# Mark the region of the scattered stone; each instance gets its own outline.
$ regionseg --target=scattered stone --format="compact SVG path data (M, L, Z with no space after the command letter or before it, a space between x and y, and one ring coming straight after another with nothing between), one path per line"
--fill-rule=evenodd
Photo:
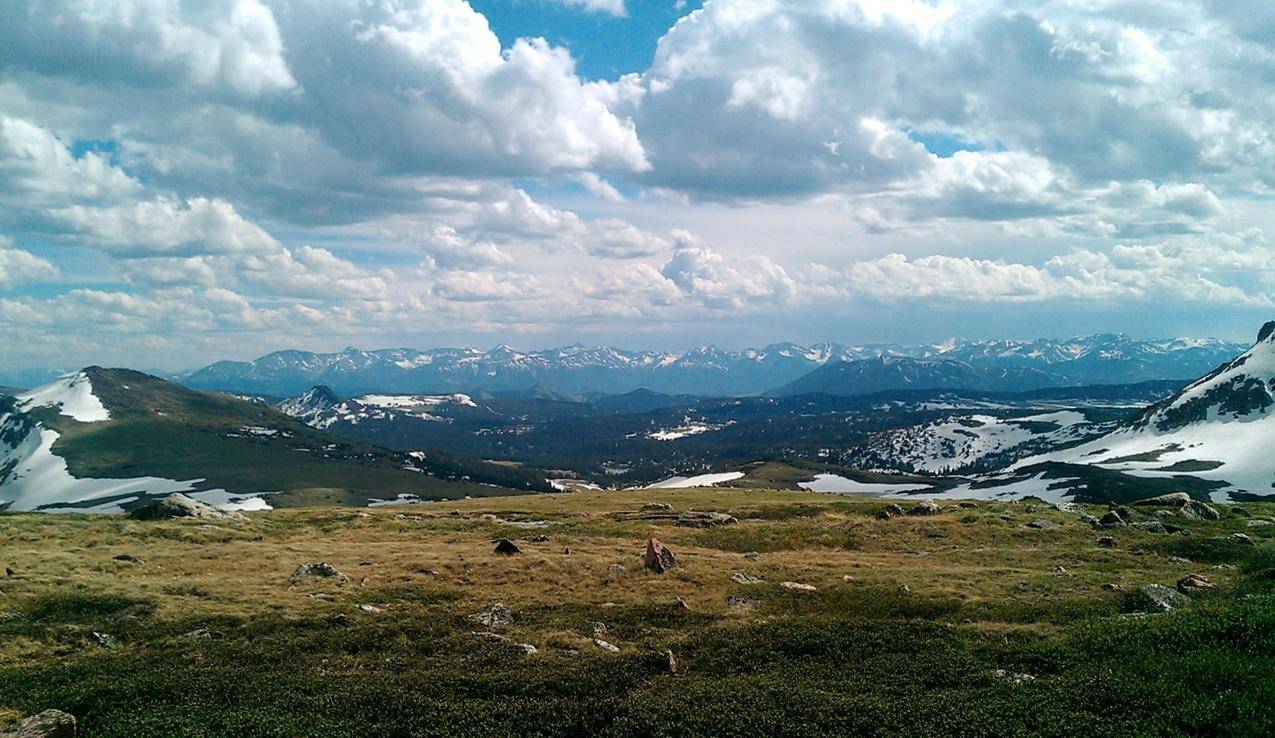
M1185 576L1178 580L1177 585L1178 591L1185 595L1196 594L1204 591L1216 589L1216 585L1202 575L1193 573Z
M1081 510L1078 515L1080 521L1085 524L1097 527L1100 521L1097 517Z
M902 594L910 594L912 590L909 585L905 584L901 584L897 590Z
M958 503L958 507L964 509L978 509L978 504L974 502L970 501L962 501Z
M210 629L201 627L186 633L181 637L193 639L210 639L213 637L213 633Z
M686 601L680 596L676 596L674 601L672 604L675 609L685 611L690 611L690 607Z
M499 519L496 515L489 513L485 513L480 515L480 519L484 521L493 522L499 521Z
M13 568L5 567L5 573L7 577L14 577L17 575L15 570L11 569Z
M1110 510L1098 520L1096 527L1103 528L1117 528L1128 526L1128 521L1124 518L1115 510Z
M508 606L501 602L495 602L490 604L480 612L470 616L472 621L488 628L504 627L512 623L512 614Z
M1116 583L1109 583L1111 582L1102 584L1102 589L1110 591L1124 591L1125 587L1123 585Z
M247 517L237 512L228 512L220 510L209 504L180 493L174 493L132 510L128 514L131 519L148 521L180 518L227 519L245 521Z
M501 538L496 543L494 550L494 554L505 556L512 556L521 553L520 548L507 538Z
M1189 528L1171 523L1165 523L1161 526L1164 528L1164 532L1170 534L1179 534L1188 535L1192 532Z
M522 650L525 655L535 655L539 651L534 645L525 643L515 643L514 646Z
M1051 571L1056 574L1064 574L1067 572L1066 568L1061 565L1056 565L1052 567Z
M612 564L608 569L608 577L612 579L618 579L623 577L626 572L626 568L620 564Z
M1216 520L1220 519L1220 515L1216 509L1204 503L1194 500L1189 500L1180 507L1179 514L1183 517L1195 520Z
M547 543L549 540L549 536L542 534L524 537L524 540L531 543Z
M1176 556L1172 556L1167 559L1171 563L1190 566L1194 563L1188 559L1182 557Z
M750 560L757 560L760 558L760 554L756 551L750 551L743 554L743 558Z
M1162 534L1168 532L1166 526L1157 520L1138 521L1129 525L1131 527L1151 533L1158 533Z
M1076 514L1083 513L1083 509L1076 503L1071 501L1062 501L1054 505L1055 509L1061 512L1072 514Z
M1140 587L1137 591L1141 602L1139 603L1140 609L1150 612L1167 612L1184 607L1190 603L1190 599L1185 595L1161 584L1151 584Z
M1234 533L1223 538L1244 545L1255 545L1255 543L1251 537L1244 533Z
M787 589L801 591L816 591L816 587L812 585L790 581L784 581L779 583L779 586Z
M368 604L361 604L356 605L357 609L364 612L372 614L379 614L384 612L383 608Z
M675 522L678 526L700 528L737 524L737 518L728 514L716 512L702 512L688 511L678 515Z
M295 581L306 578L332 579L342 583L349 581L349 577L324 561L316 563L305 563L298 566L291 576L290 581Z
M594 637L601 637L607 633L607 626L603 623L599 621L587 621L586 625L590 630Z
M1247 509L1234 504L1230 509L1230 510L1235 516L1248 518L1252 517L1252 513Z
M571 555L572 551L570 547L564 547L563 552L561 552L565 555Z
M115 648L118 644L118 639L109 634L95 631L90 634L91 641L104 648Z
M1253 518L1246 521L1246 527L1252 528L1270 526L1273 524L1270 520L1258 518Z
M996 677L1009 684L1015 686L1026 684L1037 680L1033 675L1015 672L1003 669L999 669L994 672Z
M128 563L136 563L138 564L142 563L140 559L133 555L128 553L123 553L113 557L113 560Z
M0 733L0 738L75 738L77 731L77 722L75 717L71 714L54 709L49 709L27 718L10 727L7 731Z
M734 612L749 612L755 609L758 604L758 600L752 598L736 596L728 596L726 601L729 609Z
M941 507L937 504L929 500L919 502L907 511L907 515L912 516L923 516L938 515L941 511Z
M1134 505L1141 506L1172 506L1179 507L1192 501L1191 497L1185 492L1175 492L1149 498L1135 502Z
M1210 568L1214 570L1225 571L1235 570L1237 568L1231 564L1222 563L1218 563Z
M658 539L649 538L644 557L644 564L646 568L661 574L677 567L678 563L672 551L662 544Z
M665 650L662 654L665 660L666 667L669 673L677 673L679 666L678 662L674 653L672 650Z
M735 582L740 584L749 585L761 583L763 581L761 578L741 572L736 572L732 574L731 579Z
M1118 539L1110 536L1104 536L1099 538L1098 538L1096 542L1099 547L1106 548L1115 548L1118 544Z
M639 509L641 512L672 512L674 508L671 504L665 503L654 502L643 504Z
M595 637L594 643L599 647L608 652L615 654L621 653L619 647L604 640Z
M1037 519L1039 520L1034 520L1026 524L1026 527L1036 529L1047 529L1060 527L1060 524L1054 521L1045 519Z

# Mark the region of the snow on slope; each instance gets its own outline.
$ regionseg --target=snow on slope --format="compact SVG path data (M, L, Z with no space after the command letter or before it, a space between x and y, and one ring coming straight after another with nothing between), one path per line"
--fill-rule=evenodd
M940 474L959 471L991 456L1011 451L1029 444L1053 446L1085 437L1097 431L1081 412L1067 410L1021 417L1006 418L984 414L952 416L928 423L879 434L866 443L859 461L870 467L899 468L917 472Z
M1090 465L1143 477L1170 477L1180 475L1227 482L1231 486L1214 492L1215 499L1226 500L1232 490L1269 495L1275 492L1275 362L1275 321L1265 325L1252 349L1161 403L1151 406L1135 423L1082 445L1020 460L1014 469L1048 461Z
M701 487L708 487L742 478L745 474L741 472L724 472L699 475L691 477L674 476L647 486L646 489L675 489Z
M81 422L95 422L109 419L109 413L99 399L94 395L89 377L82 371L65 375L52 382L25 393L17 395L20 409L27 411L37 408L56 406L60 408L60 413Z

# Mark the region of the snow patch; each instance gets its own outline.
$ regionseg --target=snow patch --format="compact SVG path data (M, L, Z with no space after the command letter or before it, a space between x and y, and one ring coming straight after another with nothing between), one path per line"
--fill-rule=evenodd
M724 472L699 475L690 477L675 476L647 486L646 489L669 489L703 487L708 487L742 478L745 474L741 472Z
M60 414L85 423L108 420L110 416L108 411L98 398L94 395L89 377L82 371L65 375L52 382L25 393L17 395L20 409L26 411L36 408L58 406Z

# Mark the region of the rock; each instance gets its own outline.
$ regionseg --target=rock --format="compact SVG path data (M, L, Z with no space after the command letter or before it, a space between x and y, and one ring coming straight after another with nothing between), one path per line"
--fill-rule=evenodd
M1257 527L1265 527L1274 524L1270 520L1259 518L1253 518L1246 521L1246 527L1254 528Z
M1216 585L1202 575L1193 573L1185 576L1178 580L1177 585L1178 591L1185 595L1195 594L1205 591L1215 589Z
M1243 533L1234 533L1229 536L1222 537L1227 540L1244 545L1255 545L1255 543L1251 537Z
M1061 565L1056 565L1051 568L1052 573L1059 574L1065 574L1067 571L1065 567Z
M704 528L725 525L737 524L738 520L733 516L724 513L714 512L708 512L688 511L677 515L675 521L676 525L684 527Z
M593 635L595 637L601 637L607 633L607 627L604 623L597 621L587 621L585 624Z
M7 577L14 577L17 575L16 571L11 568L7 567L5 569L5 573Z
M290 581L296 581L301 579L310 578L331 579L343 583L349 581L349 577L324 561L316 563L306 563L299 565L290 577Z
M672 605L674 609L684 611L690 611L690 605L680 596L676 596Z
M1047 529L1059 527L1061 525L1055 521L1044 519L1037 519L1039 520L1034 520L1026 524L1026 527L1036 529Z
M667 503L656 503L647 503L640 506L639 510L643 512L673 512L673 506Z
M1111 582L1102 584L1102 589L1110 591L1124 591L1125 587L1123 585L1116 583L1109 583Z
M197 628L182 635L183 638L198 639L211 639L214 634L209 628Z
M758 604L758 600L752 598L736 596L729 596L726 601L729 609L734 612L749 612L756 608Z
M1168 533L1167 529L1162 523L1157 520L1146 520L1137 522L1130 524L1130 527L1152 533Z
M647 569L661 574L677 567L678 563L674 554L657 539L649 538L644 557L644 564Z
M1097 539L1096 543L1099 547L1106 548L1114 548L1118 545L1118 541L1116 538L1109 536L1104 536Z
M1080 521L1085 524L1097 527L1100 522L1098 518L1082 510L1078 515Z
M356 608L361 611L371 614L379 614L384 612L383 608L368 604L361 604L356 604Z
M1220 515L1216 509L1204 503L1194 500L1189 500L1179 508L1179 514L1184 517L1195 520L1216 520L1220 519Z
M527 655L533 655L539 652L538 650L534 645L525 643L515 643L514 646L522 650Z
M962 501L958 503L958 507L962 509L978 509L978 504L974 502L970 501Z
M245 521L247 517L237 512L228 512L220 510L209 504L180 493L174 493L131 510L128 514L131 519L147 521L181 518L224 519Z
M1172 556L1167 559L1171 563L1189 566L1194 563L1188 559L1182 557L1176 556Z
M562 550L563 555L571 555L572 551L570 547L564 547L563 552Z
M743 558L750 560L757 560L760 558L760 554L756 551L750 551L743 554Z
M550 540L548 536L543 534L534 535L525 537L524 540L531 543L545 543Z
M128 563L142 563L140 559L133 555L127 553L123 553L113 557L113 560Z
M76 718L68 713L53 709L48 709L19 722L0 734L0 738L74 738L77 733L77 723Z
M1141 500L1132 504L1139 506L1172 506L1179 507L1191 501L1191 497L1185 492L1174 492Z
M1149 612L1167 612L1184 607L1190 603L1190 599L1182 593L1160 584L1150 584L1140 587L1137 591L1139 598L1139 609Z
M1230 509L1230 510L1235 516L1248 518L1252 517L1252 513L1247 509L1234 504Z
M912 516L923 516L938 515L941 511L941 507L932 501L926 500L918 503L907 511L907 515Z
M1127 527L1128 521L1124 518L1115 510L1110 510L1098 520L1096 527L1101 528L1114 528Z
M666 667L669 673L678 673L679 665L674 652L670 650L665 650L662 654L665 660Z
M521 553L520 548L507 538L502 538L497 541L493 552L498 555L507 556L512 556Z
M761 583L763 581L761 578L741 572L734 572L731 578L734 582L741 584L748 585Z
M779 583L779 586L787 589L799 591L816 591L816 587L812 585L790 581L784 581Z
M626 568L620 564L611 564L608 569L608 577L612 579L618 579L623 577L626 572Z
M902 594L910 594L912 590L909 585L905 584L901 584L897 590Z
M508 606L501 602L495 602L490 604L480 612L470 616L470 620L488 628L504 627L512 623L512 614Z
M1062 501L1054 505L1055 509L1061 512L1072 514L1076 514L1083 513L1083 509L1076 503L1071 501Z
M997 678L1013 686L1017 686L1036 681L1035 677L1029 674L1015 672L1003 669L997 669L994 673Z
M610 653L616 654L620 653L619 647L604 640L596 638L595 637L594 642L597 646Z
M1180 533L1184 535L1189 535L1191 531L1189 528L1171 523L1164 523L1162 526L1165 533L1173 534Z
M90 636L91 640L98 645L104 648L115 648L118 644L118 639L109 634L101 632L92 632Z

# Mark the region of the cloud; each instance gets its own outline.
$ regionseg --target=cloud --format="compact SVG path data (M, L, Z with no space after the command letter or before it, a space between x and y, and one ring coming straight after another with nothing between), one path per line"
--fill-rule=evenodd
M570 7L576 7L586 11L606 14L615 17L627 17L627 12L624 0L550 0Z
M40 281L57 277L59 273L56 267L47 260L23 250L12 247L12 240L0 236L0 287L10 287L19 283Z

